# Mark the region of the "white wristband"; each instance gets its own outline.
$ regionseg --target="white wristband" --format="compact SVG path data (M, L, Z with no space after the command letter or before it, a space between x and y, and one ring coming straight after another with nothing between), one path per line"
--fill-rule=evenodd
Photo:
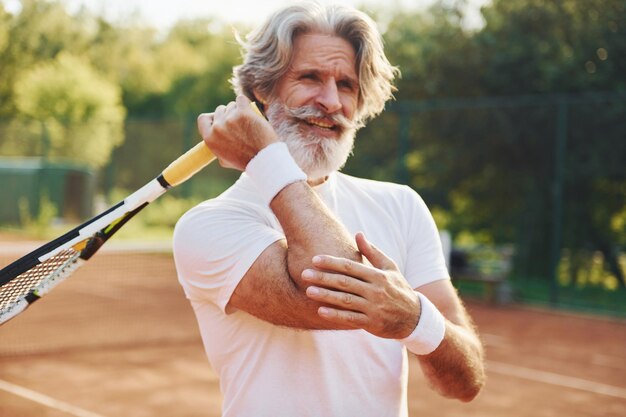
M262 196L265 202L269 205L273 199L282 189L288 185L298 181L307 180L307 176L297 164L291 155L285 143L281 142L276 142L264 148L253 158L249 161L245 171L251 179Z
M416 327L410 335L403 339L398 340L411 352L417 355L425 355L433 352L441 343L445 335L445 318L428 298L418 292L418 296L420 300L421 308L420 318Z

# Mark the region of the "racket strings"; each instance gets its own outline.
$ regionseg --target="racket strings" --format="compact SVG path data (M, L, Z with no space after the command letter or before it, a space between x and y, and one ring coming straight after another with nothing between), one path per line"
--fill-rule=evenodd
M0 317L6 313L22 300L32 293L36 296L40 296L44 294L61 281L68 274L78 267L77 259L80 255L79 251L70 248L60 252L56 255L21 274L0 288Z

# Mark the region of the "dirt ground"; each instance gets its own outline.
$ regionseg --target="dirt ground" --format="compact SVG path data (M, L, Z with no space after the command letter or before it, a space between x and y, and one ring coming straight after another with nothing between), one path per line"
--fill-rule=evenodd
M219 417L221 399L218 380L205 358L192 312L177 284L170 256L144 254L122 255L113 251L96 257L66 282L19 317L0 327L0 417L142 417L146 416ZM410 416L467 417L557 417L626 416L626 321L558 313L518 306L500 307L468 301L468 306L487 348L488 383L480 396L469 404L441 398L426 386L415 359L411 359L409 394ZM0 267L11 261L0 257Z

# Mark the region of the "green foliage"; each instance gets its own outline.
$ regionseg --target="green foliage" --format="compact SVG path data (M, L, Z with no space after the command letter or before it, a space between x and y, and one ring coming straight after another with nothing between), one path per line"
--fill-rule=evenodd
M609 273L604 266L605 261L604 256L601 252L588 253L583 255L580 251L573 252L565 250L560 263L558 273L558 280L559 284L567 286L586 287L597 287L608 290L616 290L619 284L615 276ZM619 260L622 264L626 262L626 255L622 255Z
M238 50L231 33L216 29L215 21L203 19L179 21L164 37L152 29L137 26L125 27L114 27L100 19L88 54L91 60L122 87L125 106L133 117L169 118L186 117L189 113L196 114L206 110L211 110L233 96L227 81L233 66L239 57Z
M84 60L66 53L59 53L54 60L44 62L23 73L15 82L15 102L18 113L22 120L38 120L45 131L40 132L48 142L46 152L48 157L63 157L87 163L98 168L107 163L112 149L123 141L122 130L125 110L121 105L121 95L118 87L102 77ZM14 146L21 155L29 155L32 149L32 142L39 138L22 138L14 139L23 146Z
M89 22L80 16L74 17L69 15L61 3L39 0L23 0L21 10L16 16L8 13L0 6L0 69L0 119L12 118L15 113L14 84L17 78L26 70L39 63L53 58L62 51L69 51L80 56L89 46L90 37Z
M10 16L4 9L0 2L0 56L4 55L6 50L9 45L9 28Z
M475 37L485 59L491 61L484 74L497 93L518 93L615 89L619 90L626 87L626 81L622 75L626 69L624 33L626 29L623 16L626 11L625 2L618 0L563 0L548 2L540 0L509 1L498 0L490 7L483 10L487 26Z
M33 217L27 199L22 199L18 202L20 217L20 223L22 231L28 235L38 239L44 239L48 237L48 233L52 224L58 213L56 207L52 202L47 195L43 194L40 198L37 215Z

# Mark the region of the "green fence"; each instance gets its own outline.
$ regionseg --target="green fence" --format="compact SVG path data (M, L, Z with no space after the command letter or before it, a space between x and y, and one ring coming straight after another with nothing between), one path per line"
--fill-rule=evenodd
M59 217L69 221L75 221L89 217L93 214L93 203L95 192L95 177L93 171L84 165L68 162L48 162L40 158L6 158L0 158L0 183L2 187L3 200L0 206L0 223L17 225L22 224L29 219L36 218L46 205L55 212L53 217Z

